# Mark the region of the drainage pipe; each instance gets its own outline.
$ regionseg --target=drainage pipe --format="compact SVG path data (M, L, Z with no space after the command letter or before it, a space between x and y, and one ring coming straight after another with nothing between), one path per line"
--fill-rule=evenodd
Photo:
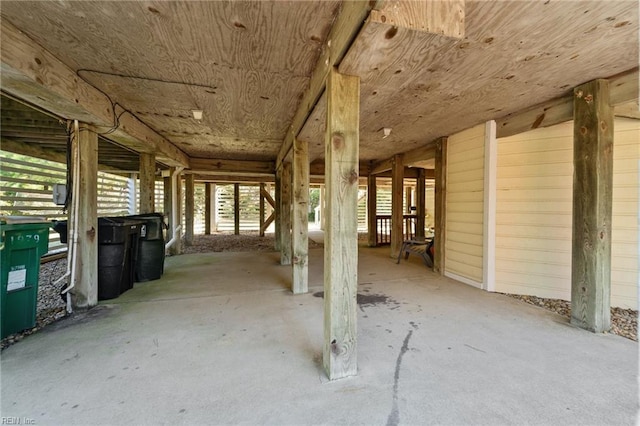
M184 167L177 167L173 173L171 177L172 203L172 223L173 227L172 238L167 242L165 246L165 250L169 249L179 239L181 228L181 221L179 217L178 204L178 199L177 201L178 193L177 186L180 182L178 178Z
M72 314L72 307L70 290L74 289L76 282L77 260L78 230L78 218L80 202L79 192L80 176L80 149L77 138L79 138L79 124L78 120L74 120L74 129L73 137L76 138L75 142L74 156L72 160L73 173L72 176L72 204L71 208L72 212L71 219L68 224L69 242L69 248L67 260L67 273L56 282L60 281L64 278L70 276L69 284L61 293L67 295L67 312Z

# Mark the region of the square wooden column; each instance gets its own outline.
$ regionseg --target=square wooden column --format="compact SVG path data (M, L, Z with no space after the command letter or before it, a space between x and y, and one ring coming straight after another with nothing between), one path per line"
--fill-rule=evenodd
M239 236L240 232L240 187L239 183L234 183L234 234Z
M211 185L211 202L210 206L211 212L210 225L212 233L218 231L218 215L217 192L217 186L214 182Z
M151 213L155 212L155 154L151 153L140 153L139 158L139 174L140 178L139 191L140 196L139 207L139 214Z
M404 186L405 197L406 203L405 201L406 207L406 211L403 213L408 214L412 214L412 212L411 208L413 204L413 200L412 198L413 192L411 187L410 186L406 186L405 188Z
M290 162L282 163L282 171L280 183L281 192L280 205L280 239L281 265L290 265L292 256L291 221L291 215L292 193L291 189L292 177L292 166Z
M367 212L368 234L368 247L377 247L377 198L376 175L370 174L367 179L368 183L367 188Z
M442 137L436 141L435 163L434 226L434 266L433 270L443 275L445 270L445 249L446 227L446 210L447 150L447 137Z
M172 180L172 176L175 170L173 167L168 170L163 170L163 191L164 195L163 204L163 212L167 219L168 231L167 229L165 239L167 243L171 238L171 230L173 227L172 209L173 201Z
M404 169L404 158L403 154L395 154L392 160L392 200L391 205L392 209L391 216L391 245L390 256L395 259L400 251L404 239L403 226L403 191Z
M609 102L609 83L605 80L595 80L574 88L574 157L573 200L572 288L571 299L571 323L585 329L598 333L608 331L611 325L610 312L611 256L613 166L613 142L614 122L613 111Z
M194 198L195 186L194 174L189 174L185 176L185 227L186 227L184 235L185 245L190 246L193 244L194 234L194 226L195 202Z
M418 174L416 180L416 213L417 217L416 222L416 239L424 239L425 235L425 222L426 210L425 203L426 205L425 194L426 187L425 182L425 170L422 168L418 168Z
M265 201L264 192L266 191L264 183L260 183L259 186L259 236L264 238L265 232L264 226L265 222Z
M212 202L211 191L211 183L207 182L205 184L205 235L211 235L211 219L212 211L211 206Z
M74 216L73 209L70 209L68 225L77 220L77 243L76 252L77 260L75 274L75 286L71 291L72 306L79 309L94 307L98 302L98 231L97 206L98 136L92 126L80 124L72 139L72 168L79 168L78 192L71 195L79 202L77 218ZM69 234L69 243L73 241L74 236Z
M325 232L324 265L324 336L323 363L329 379L333 380L357 374L357 267L358 261L357 224L359 134L359 77L341 75L333 68L328 77L326 92L327 98L327 120L325 140L326 227Z
M325 222L326 200L326 184L322 184L320 188L319 200L320 210L320 229L324 231L325 229Z
M280 251L281 243L281 230L280 232L281 224L281 188L282 190L281 184L282 166L276 170L274 186L275 199L274 212L274 248L276 251Z
M296 138L293 145L293 192L294 196L293 205L292 238L292 290L294 294L308 293L308 226L309 204L309 166L308 143L305 141L301 141Z

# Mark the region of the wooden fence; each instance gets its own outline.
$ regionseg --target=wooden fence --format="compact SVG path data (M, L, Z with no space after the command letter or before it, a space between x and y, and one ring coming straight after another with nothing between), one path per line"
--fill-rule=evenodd
M66 220L67 216L62 206L56 205L53 201L53 184L66 184L67 165L50 161L38 159L8 152L0 151L0 214L12 216L32 216L43 217L49 220ZM98 172L98 216L118 216L128 214L129 198L128 178L104 172ZM66 249L66 245L60 243L59 235L51 229L49 248L50 253Z

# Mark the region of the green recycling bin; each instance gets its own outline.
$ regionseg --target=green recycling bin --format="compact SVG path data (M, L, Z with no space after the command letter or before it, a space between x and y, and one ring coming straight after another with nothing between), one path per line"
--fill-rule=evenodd
M0 269L1 281L0 304L1 338L9 335L35 326L36 320L37 297L40 262L40 257L48 251L49 231L51 223L41 218L27 217L6 216L0 218Z

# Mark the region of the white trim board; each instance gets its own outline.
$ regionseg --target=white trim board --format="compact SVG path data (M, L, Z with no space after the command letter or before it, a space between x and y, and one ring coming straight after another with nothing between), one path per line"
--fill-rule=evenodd
M447 271L443 274L447 277L479 289L483 289L483 284L462 276Z
M497 169L497 151L496 122L492 120L487 122L485 126L484 157L484 180L483 235L483 289L489 291L495 291L496 253L496 223Z

